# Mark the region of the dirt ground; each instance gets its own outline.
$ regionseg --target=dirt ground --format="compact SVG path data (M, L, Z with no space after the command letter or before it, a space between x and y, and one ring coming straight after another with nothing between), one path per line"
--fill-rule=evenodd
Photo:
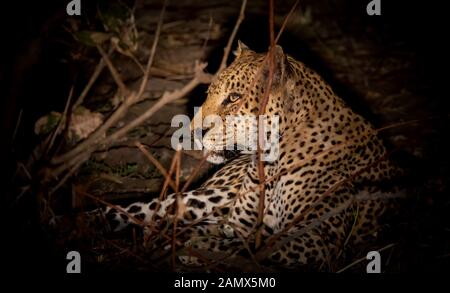
M408 187L409 199L379 241L357 251L349 251L340 269L361 258L369 248L390 247L383 252L383 272L448 271L450 262L450 172L447 136L449 132L449 110L446 106L445 81L438 68L444 64L446 50L438 41L442 18L433 16L437 8L409 7L408 13L403 11L404 6L382 5L386 15L370 17L365 13L365 1L304 0L293 14L279 42L285 51L317 71L350 106L380 128L388 127L380 132L396 159L409 173ZM105 237L72 223L63 234L53 237L43 230L38 220L44 198L46 207L56 214L67 214L94 207L99 204L84 195L89 194L110 203L121 204L138 200L147 200L158 196L166 179L135 143L140 142L168 171L175 153L170 140L175 128L171 126L171 118L178 113L193 117L193 107L201 105L208 85L200 85L184 97L164 106L143 123L111 143L99 146L62 182L63 175L44 183L42 179L48 157L42 156L42 143L48 136L45 128L52 123L51 110L63 114L69 92L73 88L73 103L80 94L101 59L96 47L88 46L80 31L104 31L105 20L99 20L96 6L89 3L82 18L61 17L61 10L55 9L51 18L36 20L40 32L26 35L28 47L16 41L20 53L11 53L9 82L3 116L9 135L5 151L11 172L2 205L7 219L3 223L16 223L5 230L14 239L9 250L20 250L32 238L37 246L28 253L38 252L59 260L65 248L70 247L87 255L89 271L148 271L171 270L162 262L149 262L136 234ZM126 125L155 105L163 94L183 87L195 76L195 60L208 62L207 72L213 73L217 70L230 34L239 13L241 1L168 1L149 81L139 102L131 106L122 117L107 130L107 135ZM142 71L138 64L145 64L150 54L163 1L135 1L134 22L127 24L121 36L130 37L136 28L138 39L132 58L128 54L132 49L115 50L109 57L127 87L137 91L141 83ZM83 138L85 129L96 126L116 111L122 102L113 77L105 67L80 105L78 125L64 135L65 139L55 143L53 152L60 153L73 147ZM268 45L268 9L266 1L250 1L245 11L245 18L236 37L255 51L266 52ZM191 151L182 154L180 180L183 185L201 161L201 152ZM280 1L275 10L275 25L278 30L295 1ZM195 187L216 170L215 166L205 163L190 185ZM347 271L358 272L364 268L355 264ZM62 266L61 261L49 261L56 267ZM35 126L38 119L44 119L40 127Z

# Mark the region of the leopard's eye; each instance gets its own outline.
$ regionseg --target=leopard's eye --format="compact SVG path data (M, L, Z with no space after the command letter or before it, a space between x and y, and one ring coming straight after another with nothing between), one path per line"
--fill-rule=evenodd
M240 99L241 97L242 96L238 93L230 93L228 97L229 102L233 103Z

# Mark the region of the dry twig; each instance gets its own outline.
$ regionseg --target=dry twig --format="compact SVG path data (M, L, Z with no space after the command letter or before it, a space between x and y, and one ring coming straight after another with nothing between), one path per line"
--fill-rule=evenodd
M366 257L363 257L355 261L341 269L336 272L337 273L341 273L352 267L361 262L367 259ZM396 244L397 243L392 243L378 250L378 252L381 252L385 250L395 246Z
M245 17L245 9L247 4L247 0L243 0L241 6L239 16L234 27L227 44L225 48L224 49L224 54L218 71L216 75L220 74L220 72L221 72L226 68L227 64L226 64L230 53L233 42L241 24Z
M171 180L170 176L167 172L167 171L161 164L151 153L147 151L143 145L139 142L135 142L136 147L139 148L139 149L147 158L159 171L166 179L167 180L169 185L171 186L173 190L176 190L176 186L172 180Z
M95 82L98 78L105 67L106 64L103 58L101 58L94 70L87 84L80 95L75 102L71 108L75 109L82 104L89 91L92 87ZM114 50L113 46L111 45L107 54L109 57Z

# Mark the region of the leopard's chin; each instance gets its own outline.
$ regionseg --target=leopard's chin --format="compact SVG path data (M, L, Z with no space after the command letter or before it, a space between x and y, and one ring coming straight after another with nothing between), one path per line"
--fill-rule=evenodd
M208 155L207 156L206 160L210 163L217 165L223 164L226 160L225 156L224 156L222 151L208 151L205 149L203 153L204 156Z
M209 151L209 152L205 150L203 155L209 154L206 160L210 163L218 165L221 164L225 163L230 160L231 160L236 157L242 152L240 151L235 150L215 151Z

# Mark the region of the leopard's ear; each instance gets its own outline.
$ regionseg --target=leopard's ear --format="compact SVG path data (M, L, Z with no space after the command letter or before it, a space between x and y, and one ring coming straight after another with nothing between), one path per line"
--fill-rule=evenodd
M272 88L277 88L283 84L286 79L287 75L287 68L289 67L287 57L284 52L281 46L277 45L273 49L274 66L274 70L272 82ZM263 72L263 76L266 83L270 72L269 67L270 61L266 63Z
M237 57L235 58L238 58L243 55L252 51L249 48L249 47L239 40L238 41L238 45L237 49L232 53Z

